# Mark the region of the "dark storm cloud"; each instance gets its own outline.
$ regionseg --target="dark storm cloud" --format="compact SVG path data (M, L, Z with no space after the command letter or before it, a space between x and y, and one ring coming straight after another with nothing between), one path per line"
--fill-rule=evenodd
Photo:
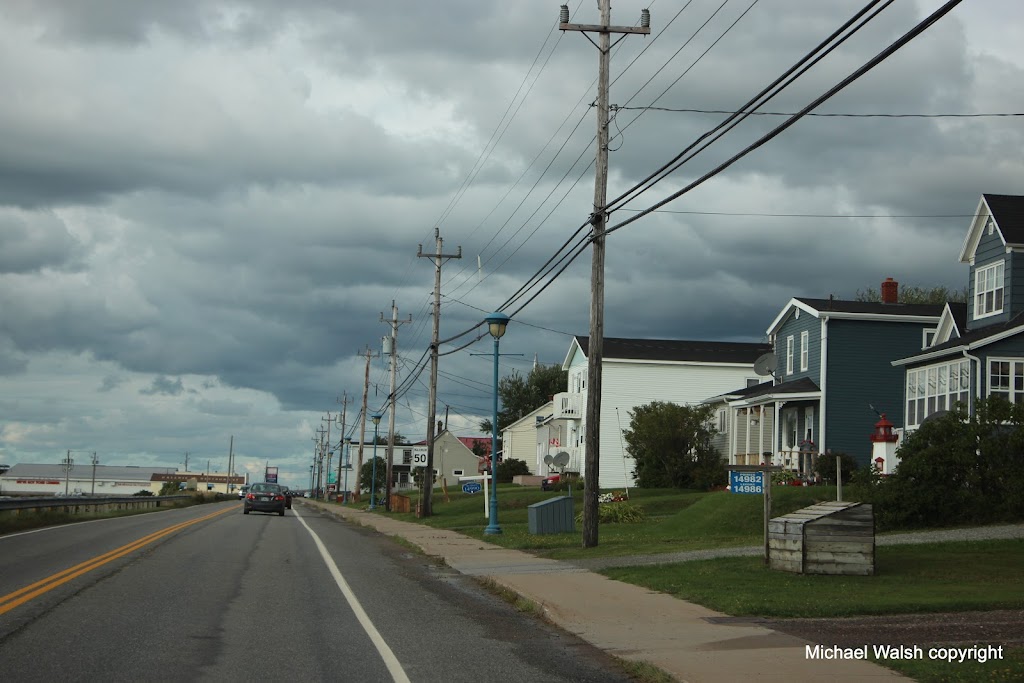
M139 394L150 395L156 395L177 396L183 393L185 390L184 386L180 378L174 379L164 376L159 376L153 380L152 385L148 388L139 390Z
M70 265L83 254L82 244L69 233L65 224L56 216L48 212L33 214L12 209L0 209L0 273L27 273L47 268L61 269Z

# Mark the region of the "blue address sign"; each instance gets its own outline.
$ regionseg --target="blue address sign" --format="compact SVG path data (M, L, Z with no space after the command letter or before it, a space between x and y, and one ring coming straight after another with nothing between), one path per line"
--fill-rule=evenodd
M480 483L471 481L472 482L467 482L462 485L462 489L465 493L470 494L474 494L479 492L483 489Z
M746 494L763 494L763 472L740 472L730 471L730 490L733 493Z

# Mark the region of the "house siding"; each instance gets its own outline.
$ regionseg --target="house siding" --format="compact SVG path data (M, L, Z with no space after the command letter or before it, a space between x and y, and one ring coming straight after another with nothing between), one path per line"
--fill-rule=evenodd
M605 488L633 485L633 463L631 458L625 457L625 443L620 430L628 430L631 418L630 411L636 407L656 401L670 402L679 405L696 405L708 397L722 394L745 385L747 378L757 378L751 366L714 366L665 363L630 363L607 359L603 362L600 458L600 487ZM724 450L720 452L725 458L728 452Z
M827 430L826 448L836 452L847 452L861 465L871 462L871 446L869 437L878 418L870 406L885 414L898 427L902 427L904 416L904 393L905 373L903 368L891 366L892 359L909 356L920 350L922 329L930 325L918 323L901 323L832 319L829 323L828 393L825 407Z
M789 381L808 377L820 385L821 349L821 319L805 311L800 311L800 317L796 319L794 310L781 326L777 334L775 347L778 361L776 373L782 381ZM804 330L808 332L808 368L805 372L800 369L800 344L801 334ZM793 374L786 373L787 339L791 335L794 339Z
M1024 278L1014 278L1012 255L1008 254L997 229L991 236L985 231L980 240L975 252L974 263L969 270L968 287L969 294L968 305L968 316L967 329L971 330L997 323L1005 322L1009 319L1013 299L1018 297L1012 297L1014 283L1019 280L1024 288ZM1004 274L1004 298L1003 313L986 317L975 320L975 274L977 270L1000 261L1005 261ZM1024 291L1019 295L1019 299L1024 304Z

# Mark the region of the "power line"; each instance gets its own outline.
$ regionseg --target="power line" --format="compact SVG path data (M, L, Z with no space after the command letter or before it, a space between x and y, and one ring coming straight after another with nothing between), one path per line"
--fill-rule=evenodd
M1024 113L937 113L933 114L919 113L862 113L812 112L805 115L809 117L879 118L983 118L1006 117L1023 117ZM711 114L717 114L788 117L797 115L793 112L741 111L710 109L680 108L649 106L613 106L614 109L625 110L648 110L668 112Z

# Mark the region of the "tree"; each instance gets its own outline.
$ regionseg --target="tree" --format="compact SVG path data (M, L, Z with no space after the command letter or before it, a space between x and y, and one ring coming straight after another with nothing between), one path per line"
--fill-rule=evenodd
M709 489L725 482L726 476L722 458L710 443L715 431L711 424L713 410L711 406L682 406L671 403L656 401L630 410L630 426L623 434L628 454L635 460L634 474L638 486L645 488L696 488Z
M178 494L181 488L181 482L175 481L168 481L163 484L159 493L160 496L166 496Z
M376 498L379 502L381 492L385 489L386 481L386 464L383 457L379 456L375 458L371 457L364 463L360 473L360 480L363 489L369 492L375 489L378 493ZM376 461L376 476L375 480L372 479L374 472L374 461ZM375 484L375 488L371 486L371 480Z
M506 427L547 402L557 393L566 391L568 382L568 372L561 369L560 365L539 365L531 370L525 378L516 370L499 380L498 391L501 407L498 416L498 429L499 433ZM479 424L481 431L489 434L492 430L491 419L484 419Z
M898 291L897 302L907 304L944 304L948 302L954 302L963 303L967 301L968 293L967 287L960 289L952 289L940 285L932 287L908 286L900 284ZM880 291L870 287L865 290L856 290L855 301L872 302L882 302Z
M509 483L513 481L513 477L519 475L526 475L530 474L529 468L526 462L516 459L504 459L498 463L496 473L498 482L505 483Z

